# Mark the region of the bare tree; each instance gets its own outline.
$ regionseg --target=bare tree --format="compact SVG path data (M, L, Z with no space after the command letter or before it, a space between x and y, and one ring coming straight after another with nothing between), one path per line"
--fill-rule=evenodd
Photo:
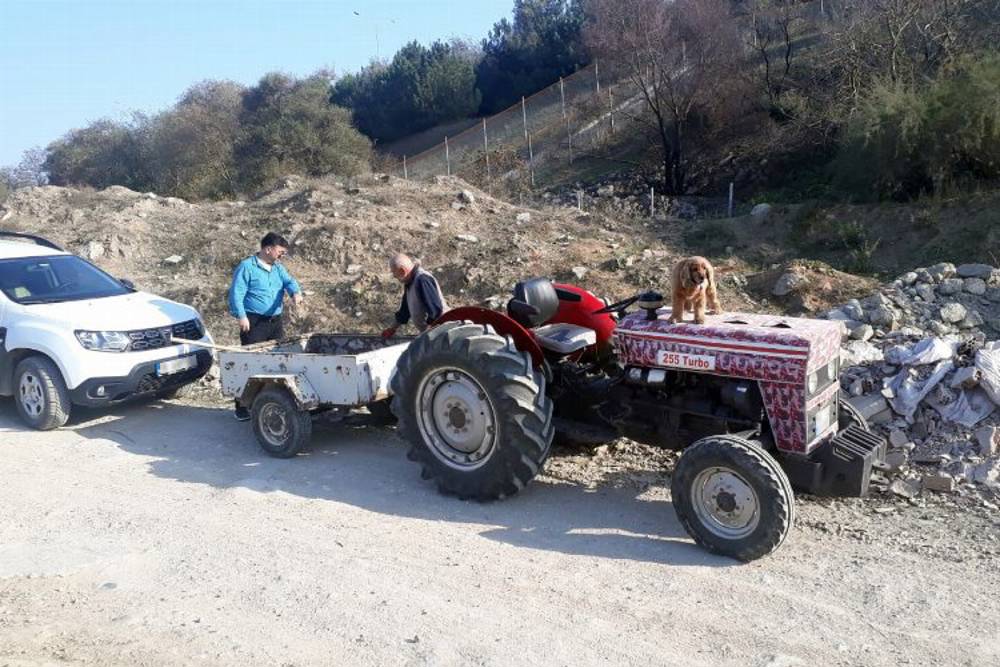
M727 81L731 80L733 69L741 59L741 48L735 22L730 15L726 0L677 0L671 3L660 0L593 0L590 6L590 21L584 35L588 46L605 68L631 81L643 99L647 113L641 118L654 133L660 144L666 192L679 195L685 191L687 165L687 132L694 113L718 102Z

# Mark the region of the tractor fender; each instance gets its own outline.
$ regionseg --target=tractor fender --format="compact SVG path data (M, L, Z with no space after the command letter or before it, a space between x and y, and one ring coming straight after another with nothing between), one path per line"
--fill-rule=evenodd
M319 406L319 395L304 374L262 374L251 376L245 385L238 399L242 405L249 407L257 395L263 390L271 386L281 387L287 390L294 399L299 409L304 411L313 409Z
M500 336L509 336L517 349L526 352L531 356L534 367L538 368L544 366L544 356L541 348L532 333L517 322L505 314L494 310L471 306L466 306L449 310L434 322L435 325L451 321L470 321L477 324L490 325Z

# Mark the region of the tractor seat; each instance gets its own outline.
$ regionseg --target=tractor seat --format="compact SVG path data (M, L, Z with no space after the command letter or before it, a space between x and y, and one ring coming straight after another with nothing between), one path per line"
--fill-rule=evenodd
M559 299L556 291L550 280L543 278L536 278L517 283L513 291L513 297L507 304L508 315L517 322L526 328L533 329L544 324L555 315L559 307Z
M596 332L592 329L568 323L558 323L543 326L533 329L536 339L542 348L560 354L566 355L583 349L596 343Z

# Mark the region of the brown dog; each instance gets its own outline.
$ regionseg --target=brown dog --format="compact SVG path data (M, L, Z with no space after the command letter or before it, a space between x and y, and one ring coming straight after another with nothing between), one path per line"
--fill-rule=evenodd
M718 299L713 266L704 257L694 256L679 261L673 268L671 277L672 297L672 309L671 322L683 322L685 309L694 311L694 320L698 325L705 322L706 307L717 313L722 312Z

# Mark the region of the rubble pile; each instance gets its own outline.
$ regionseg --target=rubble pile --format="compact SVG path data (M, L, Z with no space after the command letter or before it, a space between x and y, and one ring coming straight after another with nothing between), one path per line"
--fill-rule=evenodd
M1000 488L1000 340L1000 269L982 264L955 265L944 263L906 273L870 297L849 302L826 313L824 317L844 324L841 384L850 401L890 442L883 485L892 493L911 499L923 491L952 492L964 484L977 484L996 493Z

